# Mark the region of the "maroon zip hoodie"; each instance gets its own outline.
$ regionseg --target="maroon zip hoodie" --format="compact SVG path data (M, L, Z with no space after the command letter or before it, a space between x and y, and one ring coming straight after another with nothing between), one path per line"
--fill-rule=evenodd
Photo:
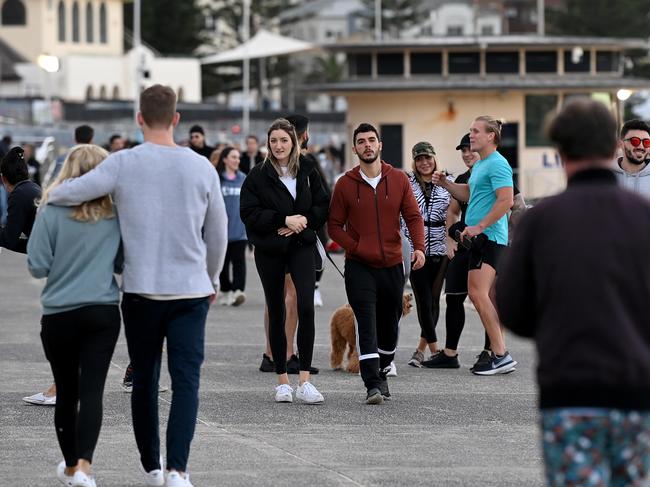
M411 188L407 175L403 172L382 161L381 166L381 178L376 190L361 177L359 165L348 171L337 181L332 197L328 222L328 235L346 250L346 258L358 261L376 268L392 267L402 262L402 248L400 230L400 214L403 216L413 242L414 249L424 252L424 227L423 220Z

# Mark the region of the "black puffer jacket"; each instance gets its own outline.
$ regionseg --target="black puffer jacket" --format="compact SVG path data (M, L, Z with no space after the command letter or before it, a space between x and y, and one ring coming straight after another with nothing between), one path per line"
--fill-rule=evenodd
M315 244L317 236L315 232L323 226L328 217L329 197L314 161L301 156L299 169L296 180L296 197L295 201L271 164L265 163L254 166L243 183L240 196L240 216L245 225L249 240L257 249L266 253L282 254L287 252L291 241L306 245ZM299 234L288 238L277 234L277 230L285 226L285 217L298 214L307 217L307 228Z

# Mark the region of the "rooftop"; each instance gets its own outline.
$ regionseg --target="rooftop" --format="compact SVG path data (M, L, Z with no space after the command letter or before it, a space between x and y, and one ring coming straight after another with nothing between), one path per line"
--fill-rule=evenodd
M25 63L29 61L2 40L0 38L0 81L19 81L21 78L15 70L14 67L16 63Z

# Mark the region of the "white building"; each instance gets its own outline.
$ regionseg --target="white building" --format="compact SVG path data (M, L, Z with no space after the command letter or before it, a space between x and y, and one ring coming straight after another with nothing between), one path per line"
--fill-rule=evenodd
M0 39L27 62L14 62L14 70L22 79L17 82L0 82L0 96L52 96L71 101L79 101L89 99L133 99L136 91L135 76L138 58L144 77L143 86L159 83L171 86L177 91L181 100L189 102L199 102L201 98L201 73L199 61L193 58L167 58L158 56L152 49L141 47L141 54L137 57L133 50L124 53L123 0L0 0ZM47 73L38 67L39 56L45 55L58 57L60 68L56 73Z

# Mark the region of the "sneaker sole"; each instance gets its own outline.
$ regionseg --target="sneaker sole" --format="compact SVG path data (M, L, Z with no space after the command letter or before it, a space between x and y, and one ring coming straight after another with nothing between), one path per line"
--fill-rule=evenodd
M243 296L239 296L233 301L232 306L239 306L245 302L246 298Z
M407 364L410 366L417 368L422 368L422 364L418 362L410 361Z
M513 371L517 364L516 360L512 362L507 364L499 368L486 371L478 371L472 370L472 373L476 375L486 375L484 376L493 375L506 374Z
M384 397L379 393L373 395L366 399L366 404L371 405L379 405L383 403L384 401Z
M429 365L423 364L422 368L435 369L458 369L460 368L460 364L454 365Z
M293 401L293 399L291 398L282 398L278 399L276 396L275 401L277 403L292 403Z
M297 400L301 402L302 404L313 405L319 405L324 403L324 399L316 401L309 401L302 398L297 397Z

